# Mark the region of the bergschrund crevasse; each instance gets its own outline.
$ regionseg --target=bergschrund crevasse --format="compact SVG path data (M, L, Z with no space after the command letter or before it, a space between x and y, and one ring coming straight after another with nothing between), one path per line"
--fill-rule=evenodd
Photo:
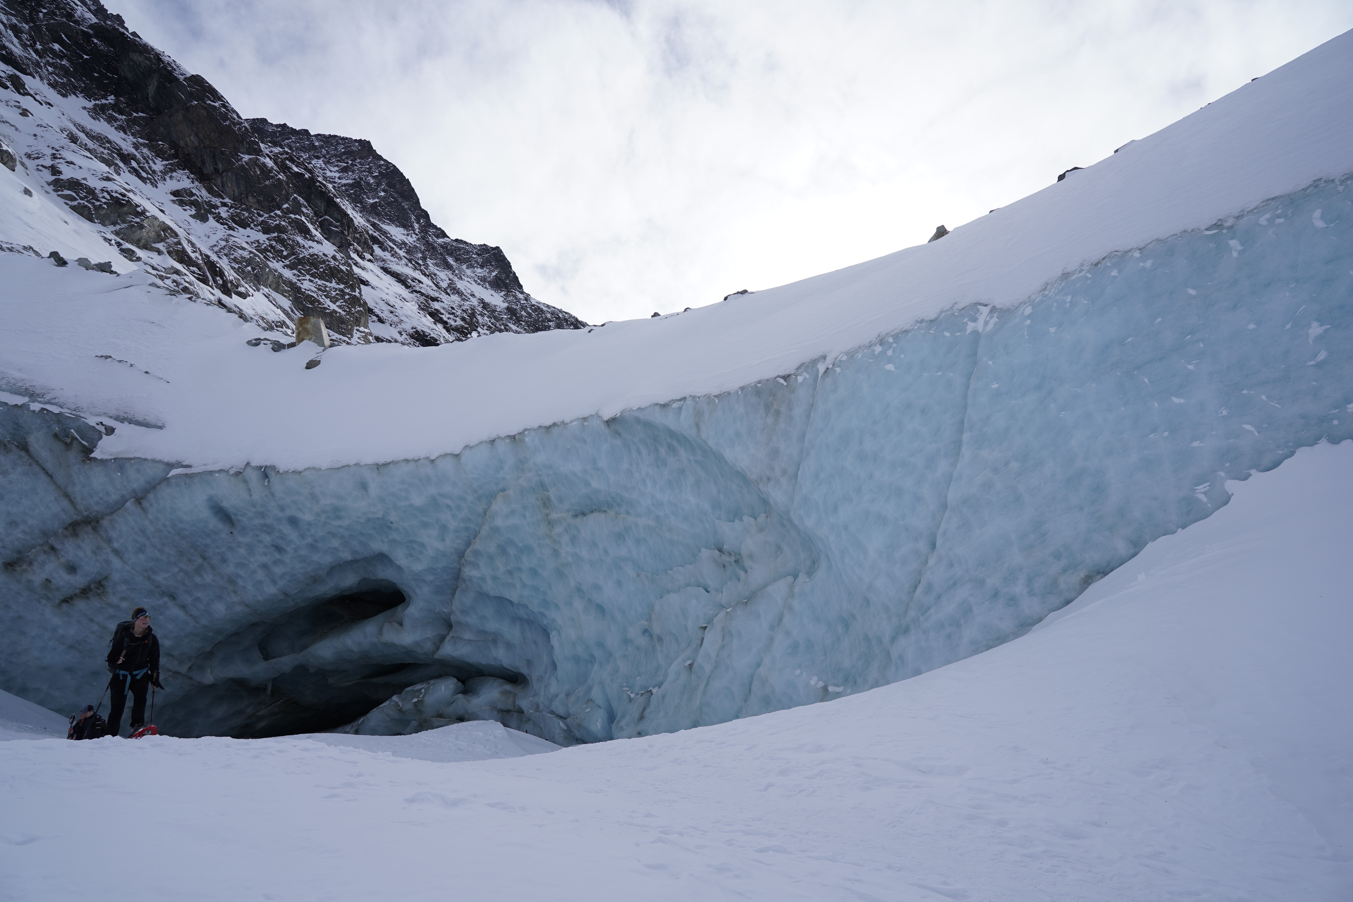
M76 419L0 405L0 481L5 499L0 598L41 642L13 644L0 661L0 683L54 710L75 709L104 678L100 664L110 624L137 603L155 610L171 691L156 716L175 733L255 735L337 727L398 733L467 718L491 718L562 744L686 728L836 697L929 670L1015 638L1156 538L1204 517L1228 500L1223 482L1275 466L1302 445L1353 438L1353 256L1348 237L1353 208L1344 182L1321 181L1234 219L1098 261L1009 310L977 304L744 389L526 432L432 460L280 473L267 468L173 476L161 462L86 460L100 433Z

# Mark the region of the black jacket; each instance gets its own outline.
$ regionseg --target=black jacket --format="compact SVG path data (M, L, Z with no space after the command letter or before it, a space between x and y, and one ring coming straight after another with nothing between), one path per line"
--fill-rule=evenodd
M130 620L120 624L114 634L106 660L111 672L124 671L132 674L147 668L151 674L158 674L160 663L160 652L158 640L154 635L153 628L148 628L145 634L140 637L135 636Z

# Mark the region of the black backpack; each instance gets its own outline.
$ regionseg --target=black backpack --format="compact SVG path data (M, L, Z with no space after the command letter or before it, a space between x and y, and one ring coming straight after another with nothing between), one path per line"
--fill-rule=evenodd
M116 671L116 663L112 658L113 648L120 638L131 633L134 625L133 621L121 621L116 627L108 645L108 649L106 657L106 661L110 673Z
M100 738L106 734L106 723L103 717L92 710L89 705L83 711L71 716L69 723L67 739L72 740L80 740ZM82 719L81 714L87 714Z
M114 656L115 651L120 645L121 655L132 654L132 660L123 662L122 669L131 670L139 669L137 664L148 664L154 631L149 628L143 636L138 638L134 633L134 622L129 620L118 624L109 642L106 660L110 674L119 671L119 666Z

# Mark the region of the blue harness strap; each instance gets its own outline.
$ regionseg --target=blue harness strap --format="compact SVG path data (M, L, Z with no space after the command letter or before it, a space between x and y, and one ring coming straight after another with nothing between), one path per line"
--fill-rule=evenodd
M149 666L133 672L119 670L115 672L115 676L120 676L124 678L124 688L121 690L124 695L129 691L131 679L139 679L149 672Z

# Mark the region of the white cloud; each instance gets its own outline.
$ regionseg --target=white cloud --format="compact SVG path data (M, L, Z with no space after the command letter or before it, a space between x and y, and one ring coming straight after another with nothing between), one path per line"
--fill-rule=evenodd
M1353 26L1348 4L1321 0L1176 2L738 3L666 0L376 3L328 0L108 0L144 37L213 82L244 114L367 139L408 174L434 219L455 237L503 246L529 292L595 322L711 303L734 289L768 287L924 242L941 221L951 228L1040 188L1072 165L1088 165Z

